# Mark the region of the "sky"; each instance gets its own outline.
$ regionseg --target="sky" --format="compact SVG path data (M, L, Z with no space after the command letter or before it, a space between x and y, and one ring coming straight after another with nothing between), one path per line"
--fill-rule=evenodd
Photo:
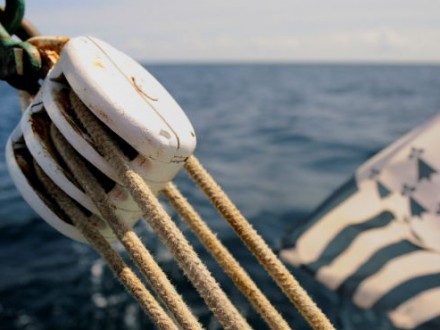
M26 17L36 25L43 34L70 36L91 35L106 41L140 61L149 62L360 62L395 62L440 63L440 0L292 0L288 1L238 0L205 1L199 0L126 0L122 1L108 0L26 0Z

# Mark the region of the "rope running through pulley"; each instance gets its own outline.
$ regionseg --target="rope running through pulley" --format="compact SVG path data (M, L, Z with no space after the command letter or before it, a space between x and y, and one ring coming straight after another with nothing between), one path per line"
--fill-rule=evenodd
M330 322L261 237L253 228L193 154L196 142L193 128L182 109L148 71L130 58L101 40L89 37L68 38L40 36L30 23L23 19L24 2L8 0L0 15L0 78L19 90L21 105L24 111L21 121L11 135L7 145L6 157L11 177L27 202L53 227L70 238L90 244L103 258L113 272L159 329L203 329L200 323L132 227L142 216L159 238L222 326L226 329L252 329L233 304L180 230L172 220L156 197L163 193L165 197L271 329L280 330L291 328L236 259L171 181L180 169L184 168L189 175L303 316L314 329L334 329ZM148 289L112 246L115 241L120 242L153 292Z

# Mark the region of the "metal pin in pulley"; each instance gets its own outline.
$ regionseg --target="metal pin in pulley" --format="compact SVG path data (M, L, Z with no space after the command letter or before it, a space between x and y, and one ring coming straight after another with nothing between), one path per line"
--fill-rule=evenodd
M195 148L196 140L192 125L181 108L161 84L145 69L129 57L102 41L89 37L79 37L70 40L64 47L59 60L45 79L42 88L24 114L19 124L9 138L6 155L9 171L17 187L25 199L43 219L56 229L68 237L85 242L85 238L59 211L39 183L34 166L34 161L55 184L87 211L100 217L99 213L89 197L82 190L61 160L51 139L51 125L55 126L69 143L84 159L99 180L116 212L131 227L142 214L137 205L121 185L112 167L99 153L72 110L72 94L84 104L109 130L130 161L130 166L141 175L154 193L158 193L176 174ZM115 236L103 221L97 225L103 235L111 241Z

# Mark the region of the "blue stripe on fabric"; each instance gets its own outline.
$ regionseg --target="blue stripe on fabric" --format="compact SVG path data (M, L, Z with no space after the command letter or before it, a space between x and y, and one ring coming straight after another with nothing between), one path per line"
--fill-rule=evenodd
M349 247L350 245L359 235L364 233L369 230L386 226L394 219L394 215L388 211L384 211L378 215L361 223L350 225L341 230L325 248L317 261L316 261L305 266L313 272L317 272L320 268L329 264Z
M414 328L413 330L439 330L440 328L440 316L438 316L434 318Z
M347 296L352 297L354 293L359 285L363 280L379 271L384 265L392 259L421 249L407 241L400 241L400 242L390 245L376 252L371 258L358 268L358 270L350 276L341 284L337 290L338 293L341 293Z
M417 277L407 281L397 286L391 290L379 299L371 308L382 311L387 311L392 310L396 308L402 303L420 293L427 290L435 288L440 287L440 273L436 273Z
M309 215L305 221L304 225L298 229L293 229L283 241L283 248L289 248L294 247L296 242L298 238L312 227L326 214L332 210L343 202L356 192L358 191L358 189L355 177L353 176L346 182L332 193L318 208Z

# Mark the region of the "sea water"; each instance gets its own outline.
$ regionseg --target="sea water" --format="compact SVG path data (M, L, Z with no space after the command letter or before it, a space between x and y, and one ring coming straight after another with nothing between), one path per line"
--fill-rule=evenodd
M192 121L198 138L196 154L254 226L275 251L280 248L285 233L301 223L320 202L351 175L362 162L409 130L440 111L440 66L416 65L296 65L147 65L148 69L158 78L177 100ZM103 262L90 247L65 238L40 219L22 199L9 178L3 152L0 157L0 329L146 329L154 328L133 299L128 295ZM296 329L308 328L304 321L230 229L183 173L176 178L177 184L286 319ZM339 329L393 329L382 314L358 309L345 299L335 295L302 271L290 269ZM140 222L135 228L178 290L208 329L221 328L166 250L145 222ZM228 295L255 329L267 329L265 324L186 227L170 210L179 226L192 243ZM0 83L0 136L2 149L21 115L15 91L5 83Z

